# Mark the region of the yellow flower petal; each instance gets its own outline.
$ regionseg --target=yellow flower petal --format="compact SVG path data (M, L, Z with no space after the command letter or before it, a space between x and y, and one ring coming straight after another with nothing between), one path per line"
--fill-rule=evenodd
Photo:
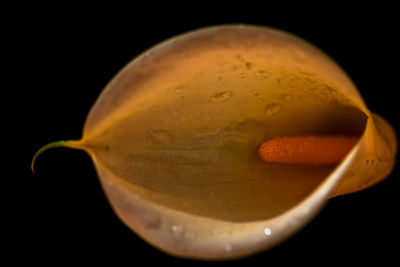
M368 110L355 86L341 69L325 54L313 46L293 35L269 28L257 27L220 26L195 31L171 39L151 49L128 64L107 86L88 115L82 139L63 143L67 146L84 149L91 155L106 194L116 213L125 224L154 246L176 256L209 259L228 259L246 256L271 247L284 240L312 219L329 197L361 190L383 179L392 169L397 146L394 132L388 123ZM263 162L257 152L257 147L264 141L276 137L301 135L354 135L360 138L341 163L335 166L287 165Z

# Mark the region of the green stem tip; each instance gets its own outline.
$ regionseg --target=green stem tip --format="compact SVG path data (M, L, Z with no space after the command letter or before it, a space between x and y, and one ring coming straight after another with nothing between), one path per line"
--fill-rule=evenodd
M35 154L32 160L31 165L31 169L33 174L35 174L34 166L37 159L41 154L49 149L60 147L66 147L75 148L79 148L78 141L68 140L59 140L61 141L56 141L48 144L39 149Z

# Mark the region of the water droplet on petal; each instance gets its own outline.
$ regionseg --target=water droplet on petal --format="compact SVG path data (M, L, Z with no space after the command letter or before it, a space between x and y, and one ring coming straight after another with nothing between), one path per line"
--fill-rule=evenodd
M213 102L214 103L222 103L228 100L231 96L232 92L230 91L223 91L225 92L221 92L214 94L211 98L210 96L209 101Z
M264 234L269 236L269 234L270 236L272 232L270 228L265 228L264 230Z
M260 70L256 71L256 73L257 77L261 79L265 79L269 77L271 74L271 73L264 70Z
M204 76L204 73L202 72L197 72L199 73L195 73L193 76L194 79L199 79Z
M225 250L229 252L231 252L233 248L231 244L229 243L225 245Z
M172 225L171 228L171 230L174 236L180 236L182 234L183 230L183 228L179 225Z
M217 229L213 229L212 233L213 235L217 235L221 232Z
M243 79L247 77L249 75L247 73L243 72L239 74L239 77Z
M255 65L251 62L247 62L245 63L246 69L250 69Z
M171 138L168 132L163 130L154 130L150 132L151 137L157 142L163 145L170 145L171 141Z
M147 212L145 212L141 214L141 220L144 224L146 228L151 229L158 229L161 225L161 218L159 214L157 213Z
M265 113L268 117L269 116L273 115L279 112L280 110L280 105L276 103L272 103L268 104L265 108Z
M291 99L292 99L292 95L288 94L281 94L279 97L280 100L287 101Z
M370 166L374 165L375 161L376 160L371 160L367 159L365 162L365 165L369 167Z
M236 59L240 61L244 61L244 60L240 54L237 54L236 57Z
M176 93L180 93L184 90L184 86L182 85L180 85L176 87L175 88L174 92Z

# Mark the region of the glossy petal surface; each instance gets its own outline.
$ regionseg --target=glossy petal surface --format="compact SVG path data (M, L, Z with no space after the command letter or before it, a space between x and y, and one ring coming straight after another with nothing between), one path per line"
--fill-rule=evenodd
M109 84L102 93L87 118L82 139L73 145L84 149L92 156L106 194L119 217L135 232L152 244L167 252L178 256L208 259L225 259L242 257L273 246L287 238L310 220L330 197L363 189L374 184L385 177L393 166L397 146L394 133L389 124L368 110L354 85L337 64L321 51L297 37L274 29L258 27L221 26L197 30L169 40L149 50L128 64ZM326 135L331 134L358 135L360 140L338 166L285 165L263 162L257 154L257 147L265 140L281 136L310 135Z

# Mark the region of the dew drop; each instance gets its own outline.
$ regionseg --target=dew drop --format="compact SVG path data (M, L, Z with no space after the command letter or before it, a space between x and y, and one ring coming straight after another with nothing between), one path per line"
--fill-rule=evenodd
M291 99L292 99L292 95L288 94L281 94L279 97L280 100L287 101Z
M161 218L159 214L158 213L146 212L142 214L141 215L141 219L147 229L158 229L161 225Z
M367 159L365 162L366 167L367 166L371 166L374 165L375 161L376 160L371 160Z
M221 92L214 94L211 98L210 96L209 101L213 102L214 103L222 103L228 100L231 96L232 92L230 91L223 91L225 92Z
M238 65L234 65L230 68L235 71L241 68L240 67L239 65Z
M236 57L236 59L240 61L244 61L244 60L240 54L237 54Z
M168 132L163 130L154 130L150 132L151 137L157 142L163 145L170 145L171 141L171 138Z
M227 252L231 252L233 248L231 244L229 243L225 245L225 249Z
M280 106L279 104L275 103L272 103L268 104L265 108L265 113L268 117L269 116L273 115L279 112L281 107Z
M174 236L180 236L182 234L183 230L183 228L179 225L172 225L171 228L171 230Z
M193 76L194 79L199 79L204 76L204 73L202 72L197 72L199 73L195 73Z
M264 234L268 236L271 235L272 232L270 228L265 228L264 230Z
M242 79L246 78L248 75L247 73L243 72L239 74L239 77Z
M213 235L217 235L221 233L220 232L218 229L213 229L212 232Z
M180 93L184 90L184 86L182 85L180 85L176 87L175 88L174 92L176 93Z
M257 77L261 79L265 79L269 77L271 74L271 73L264 70L260 70L256 71L256 73Z
M251 62L247 62L245 63L246 69L250 69L255 65Z

